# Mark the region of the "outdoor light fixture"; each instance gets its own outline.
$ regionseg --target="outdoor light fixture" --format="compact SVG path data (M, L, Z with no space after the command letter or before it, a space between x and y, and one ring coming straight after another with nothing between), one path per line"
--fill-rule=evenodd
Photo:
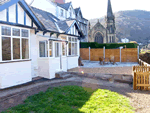
M123 46L121 46L120 49L123 49Z

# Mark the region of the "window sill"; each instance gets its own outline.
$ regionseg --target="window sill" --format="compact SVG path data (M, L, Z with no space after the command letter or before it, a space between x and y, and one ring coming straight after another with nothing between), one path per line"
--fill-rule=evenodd
M8 61L4 61L0 62L0 64L8 63L12 63L21 62L31 61L31 59L25 59L27 60L23 59L25 60L20 60Z

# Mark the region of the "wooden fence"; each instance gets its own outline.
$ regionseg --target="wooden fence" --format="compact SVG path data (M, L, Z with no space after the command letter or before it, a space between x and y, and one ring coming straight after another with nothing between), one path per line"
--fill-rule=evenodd
M134 75L133 82L133 89L136 90L138 89L143 90L143 89L146 90L150 90L150 67L148 66L133 66L133 71Z
M84 48L80 48L80 55L82 59L83 60L98 61L99 61L99 57L101 57L105 56L105 58L110 58L110 56L115 56L115 61L117 62L121 62L119 61L124 62L137 62L138 56L138 49L136 48L131 48L121 49L121 61L120 58L120 49L94 49ZM90 53L90 57L89 55Z

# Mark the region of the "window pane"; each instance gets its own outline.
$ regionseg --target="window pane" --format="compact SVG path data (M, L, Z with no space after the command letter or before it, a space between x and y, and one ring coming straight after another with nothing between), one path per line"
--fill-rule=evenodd
M49 53L50 55L48 56L52 57L53 55L53 45L52 41L49 41Z
M12 36L11 35L11 28L9 27L2 26L2 35Z
M72 38L73 43L75 40L75 38Z
M77 43L75 43L75 55L77 55Z
M20 36L20 29L17 29L13 28L13 36Z
M11 38L9 37L2 37L2 60L11 60Z
M72 43L72 55L75 55L75 45L76 44Z
M65 43L62 43L62 55L65 56L66 54L66 47Z
M22 37L28 37L29 35L28 30L23 29L21 30L22 32Z
M59 43L55 43L55 57L59 57Z
M20 59L20 39L16 38L13 38L13 59Z
M39 42L39 46L40 50L39 48L40 52L40 57L45 57L45 42Z
M69 37L69 41L71 41L71 37Z
M28 39L22 39L22 59L29 59L29 48Z
M77 42L77 38L75 38L75 42Z
M71 55L71 43L68 44L69 48L68 46L69 50L69 55Z

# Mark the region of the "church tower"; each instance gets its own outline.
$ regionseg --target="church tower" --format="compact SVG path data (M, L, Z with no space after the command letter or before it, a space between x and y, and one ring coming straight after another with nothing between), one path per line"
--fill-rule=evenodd
M107 14L106 19L106 23L107 37L107 43L115 43L116 41L116 33L115 20L115 16L113 14L111 5L111 1L109 0L108 1Z

